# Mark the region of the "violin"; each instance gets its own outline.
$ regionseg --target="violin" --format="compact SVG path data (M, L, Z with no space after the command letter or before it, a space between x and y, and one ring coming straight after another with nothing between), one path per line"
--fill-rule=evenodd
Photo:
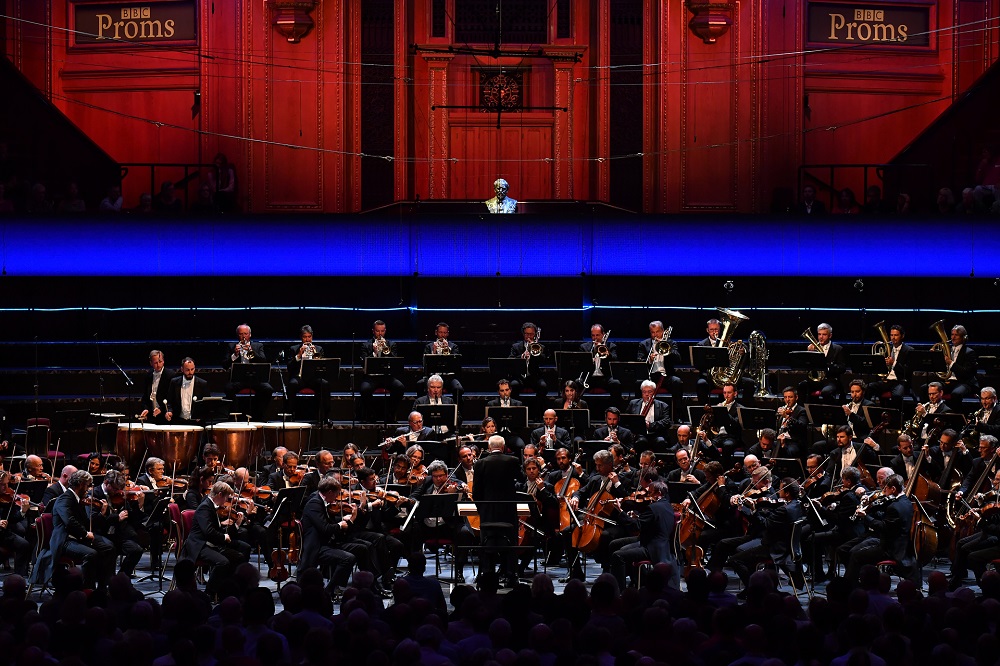
M30 501L30 497L26 494L21 494L15 493L14 489L8 487L4 490L0 492L0 504L4 505L8 505L15 502L23 506L26 502L29 507L41 507L41 505Z
M251 483L246 483L240 490L240 496L244 499L254 499L267 500L277 494L277 491L272 491L270 487L266 485L257 487Z
M407 479L407 484L414 485L423 483L427 477L426 467L422 465L418 468L415 468L409 472Z
M304 478L304 476L315 469L314 467L309 467L305 465L298 465L294 471L290 474L286 474L288 481L291 485L296 486L300 484Z
M156 488L161 489L171 487L179 489L186 489L188 485L188 481L180 478L174 479L165 476L155 480Z
M144 491L137 487L128 487L119 491L112 491L109 495L109 500L111 505L117 508L123 507L129 500L136 500L143 496Z

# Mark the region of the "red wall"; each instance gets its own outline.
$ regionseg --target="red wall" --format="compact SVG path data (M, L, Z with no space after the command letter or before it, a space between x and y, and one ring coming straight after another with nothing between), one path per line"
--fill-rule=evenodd
M505 114L498 133L495 114L440 106L476 104L476 66L497 63L491 57L414 52L409 45L452 46L454 27L442 38L431 37L431 0L397 0L394 27L394 182L363 185L390 188L395 199L422 198L486 199L496 176L507 177L515 199L614 199L609 183L612 126L625 122L642 133L642 205L646 211L767 211L774 188L796 186L799 164L885 162L906 145L998 57L998 29L954 31L948 27L997 17L1000 1L943 0L932 7L933 27L940 29L929 49L813 52L805 37L806 3L757 1L725 4L733 27L713 44L703 43L688 26L693 14L681 2L642 0L642 56L643 62L642 117L620 117L610 103L608 38L615 4L612 0L573 2L571 38L556 39L556 12L550 18L548 43L530 46L547 54L581 54L579 63L536 57L507 57L500 62L524 69L529 105L568 108ZM360 138L366 90L360 84L361 0L319 2L311 14L316 26L297 44L288 43L271 24L270 1L199 2L199 41L191 46L76 48L64 32L8 21L6 47L13 62L80 127L120 162L205 162L222 150L237 167L241 206L254 212L358 210L361 198ZM72 30L72 0L41 3L6 0L7 14ZM125 192L133 200L150 185L137 169ZM202 110L192 118L194 91L201 91ZM447 0L448 16L454 16L454 0Z

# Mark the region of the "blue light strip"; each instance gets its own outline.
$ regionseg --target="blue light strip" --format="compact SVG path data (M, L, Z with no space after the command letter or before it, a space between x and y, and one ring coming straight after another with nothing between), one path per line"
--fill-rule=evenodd
M720 265L732 276L831 277L925 277L928 273L926 258L940 256L940 220L850 219L832 216L818 222L771 218L640 217L610 220L553 221L529 215L501 220L475 218L388 220L344 216L336 218L247 218L190 222L140 218L8 221L1 222L3 270L10 276L342 276L517 277L640 276L658 275L701 276L717 274ZM935 262L933 273L939 277L1000 276L1000 234L994 233L989 220L949 219L947 237L968 239L965 243L949 245L947 261ZM712 261L671 261L683 248L685 257L711 247ZM892 254L887 256L883 238L893 238Z

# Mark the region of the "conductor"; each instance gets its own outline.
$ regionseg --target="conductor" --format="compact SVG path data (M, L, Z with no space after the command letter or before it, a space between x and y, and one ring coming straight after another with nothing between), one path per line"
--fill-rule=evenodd
M503 575L506 582L512 588L516 583L516 554L512 548L517 544L517 520L515 484L520 472L520 464L517 458L504 453L505 441L502 436L492 435L488 441L488 453L476 462L474 468L472 496L480 517L482 546L483 544L480 586L495 588L496 580L494 549L502 547Z

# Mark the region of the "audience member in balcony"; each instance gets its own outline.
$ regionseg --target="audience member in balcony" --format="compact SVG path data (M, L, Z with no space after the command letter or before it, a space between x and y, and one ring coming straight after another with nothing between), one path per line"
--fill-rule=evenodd
M99 210L103 213L122 213L123 199L120 185L114 185L109 188L107 196L99 203Z
M5 214L10 214L14 212L14 205L12 201L6 198L6 186L4 182L0 182L0 215Z
M65 214L76 214L86 212L86 203L80 195L78 186L76 182L71 181L68 186L65 196L60 201L58 207L58 212Z
M134 208L130 209L130 213L134 215L149 216L156 212L154 208L152 195L148 193L144 193L140 195L139 204Z
M161 186L161 190L154 203L154 207L158 212L162 214L178 216L183 213L183 206L181 201L176 195L174 185L171 181L164 181Z
M837 202L837 207L834 212L837 214L859 214L861 209L851 188L845 188L839 191Z
M219 210L224 213L230 213L236 211L236 177L235 170L224 154L220 152L214 158L216 170L209 170L208 178L211 190L215 192L215 200Z
M38 182L33 185L31 189L31 193L27 203L25 211L26 213L35 215L52 213L54 209L53 203L47 195L47 191L44 183Z
M939 190L936 199L936 211L938 215L951 215L954 213L955 199L953 192L950 188L944 187Z
M971 187L967 187L962 190L961 200L955 208L956 215L977 215L985 212L986 209L981 207L974 196L974 189Z
M866 190L865 197L865 201L862 207L862 212L867 215L882 215L892 209L886 206L887 202L882 197L882 193L880 187L876 185L871 185Z
M219 210L212 193L212 186L207 183L203 183L199 189L196 201L190 206L189 211L190 215L198 217L205 217L217 215Z
M911 215L911 198L909 194L901 192L897 197L896 207L895 211L897 215Z
M816 199L816 191L814 187L810 185L806 185L803 189L802 194L802 199L796 208L796 212L800 215L822 216L827 213L825 205L820 201Z
M975 184L977 188L984 187L995 190L996 186L1000 186L1000 150L994 146L984 146L982 152L981 159L977 167L975 177Z

